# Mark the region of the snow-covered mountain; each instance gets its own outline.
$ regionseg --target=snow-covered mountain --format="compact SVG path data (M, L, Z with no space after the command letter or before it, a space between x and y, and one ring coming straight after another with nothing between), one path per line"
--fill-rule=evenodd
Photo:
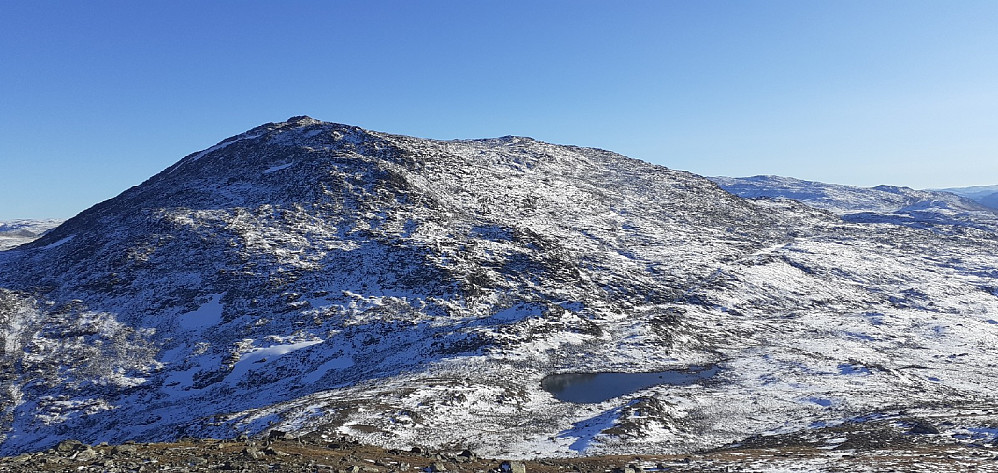
M870 223L887 223L924 228L933 228L939 231L962 231L969 227L993 231L998 230L998 216L994 209L968 198L944 191L920 190L903 187L885 185L868 188L830 184L779 176L755 176L742 178L720 177L709 178L726 190L741 197L750 199L765 198L780 198L797 200L813 207L833 212L848 221Z
M192 155L111 200L95 205L28 245L0 253L0 386L0 454L43 448L69 437L89 442L257 435L270 429L347 435L389 447L460 445L492 456L525 456L634 451L685 451L737 442L757 434L810 432L866 418L906 425L909 415L931 416L941 432L979 438L995 420L976 409L997 400L988 380L998 373L992 354L998 339L998 238L984 226L943 233L900 225L852 223L791 200L744 200L697 175L656 166L602 150L549 144L522 137L449 141L424 140L296 117L285 122L265 124ZM556 373L671 371L682 382L635 385L634 390L590 403L562 401L544 389Z
M49 219L36 220L28 219L17 219L19 220L0 221L0 252L34 240L38 238L48 231L60 224L63 220Z
M998 185L992 186L976 186L940 189L943 191L952 193L969 199L993 209L998 209Z

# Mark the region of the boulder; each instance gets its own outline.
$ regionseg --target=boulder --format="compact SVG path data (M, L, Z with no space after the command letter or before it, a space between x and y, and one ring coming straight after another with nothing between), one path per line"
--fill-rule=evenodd
M499 466L503 473L526 473L526 465L522 462L505 461Z
M62 440L55 448L56 452L67 454L82 450L85 446L83 443L77 440Z
M924 420L914 420L910 422L910 426L909 433L917 435L935 435L941 433L938 429L930 423Z
M100 455L97 451L93 449L88 446L84 446L84 448L73 455L71 458L79 462L91 462L97 459Z

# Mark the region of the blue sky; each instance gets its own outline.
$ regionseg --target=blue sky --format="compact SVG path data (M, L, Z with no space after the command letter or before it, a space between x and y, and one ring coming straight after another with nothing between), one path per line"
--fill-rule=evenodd
M301 114L382 131L439 139L524 135L551 142L600 147L673 168L709 175L777 174L850 185L895 184L920 188L998 184L998 1L709 1L432 1L5 1L0 11L0 219L68 217L147 178L184 156L255 126Z

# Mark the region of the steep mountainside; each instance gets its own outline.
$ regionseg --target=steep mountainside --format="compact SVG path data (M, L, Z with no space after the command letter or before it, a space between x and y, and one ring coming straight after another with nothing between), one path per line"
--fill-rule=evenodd
M798 200L816 208L827 210L837 214L847 221L870 223L889 223L924 228L933 228L939 231L960 231L968 227L994 231L998 230L998 217L993 209L980 202L944 191L917 190L906 187L880 186L865 188L822 183L778 176L756 176L743 178L715 177L709 178L729 192L744 198L782 198Z
M600 150L548 144L521 137L435 142L295 117L286 122L266 124L187 157L145 182L76 216L29 245L0 253L1 454L41 449L71 436L89 442L253 435L273 429L347 436L389 447L462 445L493 456L521 456L652 450L684 451L738 441L754 434L804 432L869 416L891 419L904 409L948 419L995 398L986 381L997 373L990 354L998 338L998 244L987 226L942 233L892 225L851 223L792 201L742 200L702 178ZM541 388L541 380L551 373L691 370L705 379L654 386L594 403L562 402ZM989 420L963 416L942 431L979 432Z

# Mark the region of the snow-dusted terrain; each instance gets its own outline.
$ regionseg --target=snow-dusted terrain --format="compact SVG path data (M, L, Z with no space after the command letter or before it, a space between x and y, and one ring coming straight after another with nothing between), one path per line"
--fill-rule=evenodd
M345 434L384 446L463 446L487 455L521 457L643 451L688 451L786 434L820 438L829 426L892 422L905 429L915 416L966 442L992 441L998 432L990 379L998 375L993 356L998 340L998 247L992 213L947 200L947 221L912 225L897 218L897 206L852 208L872 218L851 220L786 199L741 199L697 175L660 167L601 150L549 144L522 137L452 141L416 139L296 117L286 122L266 124L187 157L145 182L76 216L32 243L0 253L1 454L46 448L66 437L93 442L253 435L274 429ZM552 373L641 372L715 369L704 381L655 386L592 405L562 402L541 388L541 380Z
M963 231L970 228L998 231L998 216L995 209L975 200L945 191L919 190L903 187L884 185L868 188L829 184L778 176L754 176L742 178L716 177L709 178L726 190L741 197L750 199L765 198L777 198L797 200L813 207L833 212L848 221L860 223L888 223L930 229L939 232Z
M940 189L943 191L948 192L965 197L989 208L998 209L998 184L991 186L976 186L956 188L952 188Z
M34 240L38 238L48 231L60 224L63 220L49 219L39 220L19 219L21 220L0 221L0 252Z

